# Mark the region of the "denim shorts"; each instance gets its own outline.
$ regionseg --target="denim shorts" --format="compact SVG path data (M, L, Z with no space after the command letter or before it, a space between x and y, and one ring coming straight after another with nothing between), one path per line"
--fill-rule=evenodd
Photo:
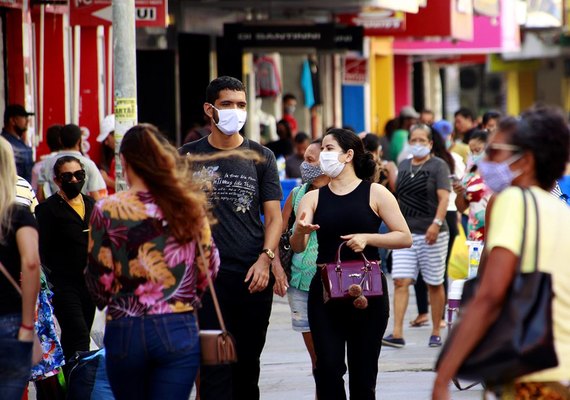
M309 292L297 289L293 287L289 287L287 292L289 303L291 309L292 323L292 327L294 331L303 333L310 332L307 307L308 301Z

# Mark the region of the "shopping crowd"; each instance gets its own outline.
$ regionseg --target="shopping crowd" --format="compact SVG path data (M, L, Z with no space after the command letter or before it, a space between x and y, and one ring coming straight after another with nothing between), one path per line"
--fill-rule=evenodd
M502 398L564 399L570 397L570 274L565 267L569 249L564 242L570 214L557 181L565 172L570 150L569 121L555 108L533 107L516 118L489 111L480 120L467 108L457 110L453 123L435 119L432 111L403 107L397 118L388 122L384 134L356 133L349 127L327 129L324 137L313 140L299 129L293 114L297 102L293 95L283 96L284 118L275 126L278 140L262 145L239 134L247 118L246 92L241 80L220 76L208 85L203 109L208 125L189 133L186 144L177 150L152 124L137 124L123 136L118 154L129 189L114 194L115 162L114 115L105 117L97 141L103 146L103 163L98 166L81 152L81 129L74 124L50 126L45 135L51 153L34 164L25 136L30 113L17 104L6 107L0 143L0 323L0 399L21 399L30 380L34 380L38 399L71 399L75 366L90 351L90 334L96 310L105 310L104 354L105 378L115 399L188 399L194 386L200 400L259 399L260 357L265 344L274 295L288 296L293 331L301 333L311 360L317 399L347 399L343 376L348 372L350 399L375 399L381 345L405 349L405 330L432 324L424 346L444 349L438 364L432 399L449 399L449 385L510 304L512 288L521 274L538 271L551 277L554 298L549 323L553 356L548 360L525 360L525 372L487 386L486 393ZM479 286L447 344L442 338L450 258L459 234L485 247L477 276ZM221 329L218 306L238 358L234 363L201 364L200 330ZM289 193L282 208L282 176L301 179L302 184ZM418 316L406 324L410 285L416 292ZM387 275L393 280L393 331L386 335L390 312Z

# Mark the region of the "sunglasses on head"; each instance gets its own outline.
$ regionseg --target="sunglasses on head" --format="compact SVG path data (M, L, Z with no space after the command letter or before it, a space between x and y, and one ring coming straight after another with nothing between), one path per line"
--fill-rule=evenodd
M84 180L86 175L85 170L77 170L79 171L71 172L64 172L59 174L59 179L63 182L71 182L73 178L74 177L75 177L77 181L82 181Z

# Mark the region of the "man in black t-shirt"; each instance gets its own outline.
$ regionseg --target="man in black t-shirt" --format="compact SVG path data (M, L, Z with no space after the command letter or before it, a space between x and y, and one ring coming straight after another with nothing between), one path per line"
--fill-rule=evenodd
M253 160L231 157L194 164L194 178L207 182L209 190L209 200L217 223L212 227L214 240L219 249L221 261L220 270L215 282L215 287L227 328L236 340L238 362L231 366L202 366L200 376L200 396L202 400L244 399L251 400L259 399L259 387L260 357L264 344L271 311L273 279L270 268L279 239L282 226L280 203L282 195L275 158L270 150L237 134L246 120L246 93L242 82L232 77L221 77L212 81L206 90L205 114L211 118L211 134L195 142L184 145L180 150L181 154L219 155L225 151L234 150L254 150L262 156L263 161L255 165ZM203 305L199 312L200 329L220 329L210 294L206 293L202 301ZM265 224L261 222L260 210L264 215Z

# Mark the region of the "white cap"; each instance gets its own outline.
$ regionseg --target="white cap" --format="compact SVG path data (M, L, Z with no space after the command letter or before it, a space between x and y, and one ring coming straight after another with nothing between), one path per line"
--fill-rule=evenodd
M109 134L115 130L115 118L114 114L110 114L105 117L101 124L100 132L97 138L96 137L96 141L101 143L102 142L107 138Z

